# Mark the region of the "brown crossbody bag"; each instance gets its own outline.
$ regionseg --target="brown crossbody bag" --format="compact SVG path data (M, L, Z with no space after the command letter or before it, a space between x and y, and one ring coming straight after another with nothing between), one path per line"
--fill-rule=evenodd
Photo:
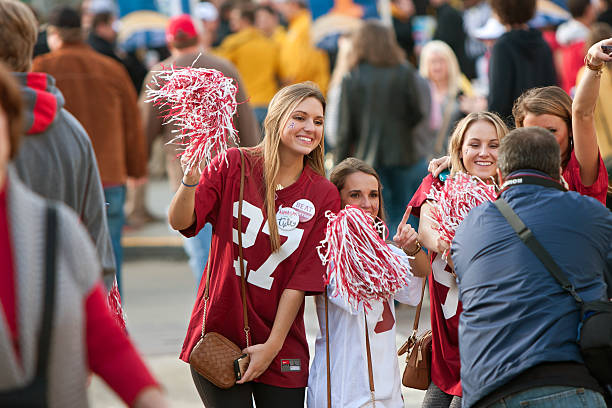
M398 357L407 352L406 364L402 378L402 384L407 387L423 390L427 389L431 381L431 365L432 343L432 334L431 330L426 330L422 335L417 335L418 328L426 283L427 279L423 279L423 284L421 298L416 310L412 334L398 350Z
M214 332L205 333L205 326L210 284L210 262L206 269L206 283L204 295L204 302L202 334L200 339L190 354L189 363L194 370L219 388L226 389L232 387L244 372L249 362L248 355L243 354L241 348L221 334ZM241 168L238 219L238 233L241 282L241 293L244 329L246 340L246 346L250 347L250 330L248 322L246 299L246 286L242 242L242 209L244 189L245 166L244 153L240 149L241 159Z

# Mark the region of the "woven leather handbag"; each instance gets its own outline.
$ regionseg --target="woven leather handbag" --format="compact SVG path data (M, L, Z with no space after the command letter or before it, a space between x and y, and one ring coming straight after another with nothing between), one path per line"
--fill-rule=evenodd
M402 384L407 387L423 390L427 389L431 381L431 364L432 342L432 331L428 330L417 336L418 327L424 292L426 284L426 280L424 278L421 299L418 305L416 311L412 334L398 350L398 355L400 356L407 352L406 364L402 378Z
M236 384L236 373L234 367L234 361L243 355L241 348L221 334L214 332L205 333L205 325L210 283L210 269L207 265L206 276L206 284L204 298L202 336L190 354L189 361L192 368L209 381L220 388L227 389ZM243 321L247 347L250 347L250 331L248 323L246 300L246 286L244 268L244 262L242 250L242 234L238 233L241 277L241 293L243 312ZM242 231L242 208L244 188L244 173L245 169L244 154L240 149L241 159L241 172L238 217L238 231Z

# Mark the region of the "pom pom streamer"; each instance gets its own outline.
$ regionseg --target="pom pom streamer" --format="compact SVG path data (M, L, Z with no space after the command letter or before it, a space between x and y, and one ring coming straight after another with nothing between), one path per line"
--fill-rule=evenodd
M182 146L181 160L185 167L185 173L195 166L200 166L202 160L206 166L216 154L226 152L229 142L238 145L239 140L233 122L233 117L237 107L236 97L237 87L231 78L225 77L219 70L188 67L178 69L173 66L155 72L152 81L157 87L147 86L146 94L148 98L146 101L154 104L162 110L165 125L172 124L178 127L173 132L177 135L168 143Z
M467 215L471 209L485 202L495 200L497 196L497 186L494 184L487 184L477 177L473 177L465 173L458 172L452 178L448 178L442 187L438 189L434 187L426 197L433 201L431 215L430 219L437 225L437 230L441 239L450 245L454 237L457 228Z
M326 216L328 220L325 238L317 249L319 255L324 265L329 263L327 270L326 284L333 280L335 284L335 290L332 296L342 296L353 310L357 310L358 304L362 301L365 308L372 310L371 302L387 300L395 293L406 285L412 275L409 264L404 261L389 248L379 234L384 234L386 227L382 221L376 220L372 226L372 218L358 207L348 206L337 214L327 211Z
M107 297L107 300L109 308L118 325L124 330L126 330L126 318L121 302L121 297L119 292L117 283L116 279L115 279Z

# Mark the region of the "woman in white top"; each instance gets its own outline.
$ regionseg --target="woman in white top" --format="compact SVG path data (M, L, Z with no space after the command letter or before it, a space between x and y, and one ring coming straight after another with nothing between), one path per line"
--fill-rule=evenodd
M394 300L412 305L417 305L421 297L422 279L411 276L410 283L385 302L372 302L373 309L365 312L361 302L356 311L351 309L343 296L332 297L335 288L333 280L327 287L329 328L332 407L370 407L374 398L377 408L404 407L400 385L400 375L396 347L396 326ZM373 168L364 162L354 158L347 158L335 167L330 176L330 180L339 190L343 207L347 205L358 206L373 217L385 219L379 177ZM327 378L325 328L325 295L315 296L315 301L320 328L316 341L314 359L309 374L307 404L308 408L327 408ZM394 239L396 246L389 244L390 248L412 266L413 273L419 277L429 274L429 263L417 240L417 234L407 222L410 211L409 207ZM374 397L370 391L366 338L366 319L373 373ZM409 260L408 255L415 257Z

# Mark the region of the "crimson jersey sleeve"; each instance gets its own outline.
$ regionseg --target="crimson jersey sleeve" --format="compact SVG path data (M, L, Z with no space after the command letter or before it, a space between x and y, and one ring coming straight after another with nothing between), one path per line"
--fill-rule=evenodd
M325 184L319 187L326 188L318 192L321 196L327 198L316 216L314 225L304 244L300 259L287 285L288 289L302 290L310 294L315 294L323 292L324 288L324 276L326 268L319 257L317 248L324 237L328 219L324 214L328 209L335 213L339 212L340 208L340 198L336 187L330 184Z
M573 150L572 150L570 159L566 167L563 172L563 177L568 184L569 190L578 192L583 195L592 197L603 203L605 206L608 183L608 177L607 170L599 152L598 155L598 173L597 178L591 186L585 186L582 182L580 175L580 166Z
M415 193L410 201L408 205L412 207L412 212L411 214L417 217L420 217L420 210L423 203L427 200L427 196L434 185L439 185L440 181L436 178L435 178L429 173L423 180Z
M85 303L87 355L89 367L97 374L104 379L107 383L130 407L142 391L149 387L159 387L125 332L117 324L106 303L105 289L100 281L93 288L88 295Z

